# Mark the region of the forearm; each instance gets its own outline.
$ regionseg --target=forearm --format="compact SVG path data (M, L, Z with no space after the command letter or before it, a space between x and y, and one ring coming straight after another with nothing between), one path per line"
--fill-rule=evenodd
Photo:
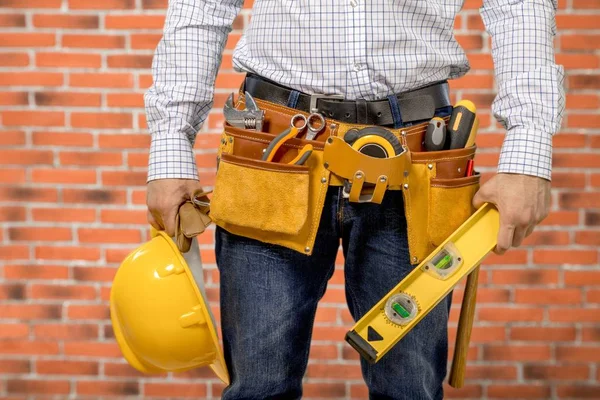
M213 104L215 78L221 62L223 49L233 21L242 6L242 0L211 2L196 0L172 0L169 5L163 35L156 49L153 61L153 83L145 95L146 116L152 139L151 144L149 162L148 181L167 178L183 178L198 179L193 149L196 134L203 124Z
M517 173L531 175L551 180L552 154L552 136L559 130L564 109L563 68L554 62L553 40L555 33L555 16L556 4L555 0L514 0L510 1L486 0L481 11L485 26L492 37L492 53L494 61L498 91L492 107L493 114L507 130L499 161L498 172Z

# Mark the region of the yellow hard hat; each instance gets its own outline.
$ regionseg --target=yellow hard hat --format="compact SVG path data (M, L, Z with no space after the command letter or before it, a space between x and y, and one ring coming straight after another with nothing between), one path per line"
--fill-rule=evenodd
M182 255L175 243L165 232L153 230L151 239L128 255L119 268L114 278L110 296L110 314L115 337L123 355L130 365L144 373L180 372L208 365L225 384L229 385L229 376L215 327L215 322L204 292L203 274L197 239L193 238L191 250Z

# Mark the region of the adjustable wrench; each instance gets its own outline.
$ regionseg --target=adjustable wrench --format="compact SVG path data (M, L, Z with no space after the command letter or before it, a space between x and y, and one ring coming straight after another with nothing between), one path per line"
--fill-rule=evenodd
M245 91L245 109L241 110L236 109L233 103L233 92L228 98L224 107L224 117L229 124L236 127L246 129L251 129L259 131L262 131L262 127L265 113L263 110L260 110L255 101L249 93Z

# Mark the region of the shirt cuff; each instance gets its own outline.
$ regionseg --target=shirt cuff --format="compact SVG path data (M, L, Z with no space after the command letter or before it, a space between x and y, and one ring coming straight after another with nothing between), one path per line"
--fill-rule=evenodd
M147 182L159 179L193 179L198 180L198 174L192 145L186 137L165 135L153 137L151 141Z
M498 173L510 173L530 175L546 179L551 181L552 157L552 135L545 132L531 130L526 128L512 128L507 133L501 150L498 168Z

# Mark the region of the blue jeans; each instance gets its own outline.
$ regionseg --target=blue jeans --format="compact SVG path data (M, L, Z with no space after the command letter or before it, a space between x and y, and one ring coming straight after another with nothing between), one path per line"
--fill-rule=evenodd
M302 381L306 368L316 308L333 273L336 255L341 240L345 262L345 282L347 303L353 319L358 320L413 269L409 262L406 224L401 191L387 191L382 204L350 203L342 197L341 188L329 187L313 254L309 256L281 247L230 234L221 228L216 227L216 257L220 273L222 328L225 356L232 382L223 392L223 400L244 399L299 399L302 395ZM447 324L451 298L450 295L435 308L377 363L372 365L361 359L362 373L372 399L438 400L444 398L442 385L447 369Z

